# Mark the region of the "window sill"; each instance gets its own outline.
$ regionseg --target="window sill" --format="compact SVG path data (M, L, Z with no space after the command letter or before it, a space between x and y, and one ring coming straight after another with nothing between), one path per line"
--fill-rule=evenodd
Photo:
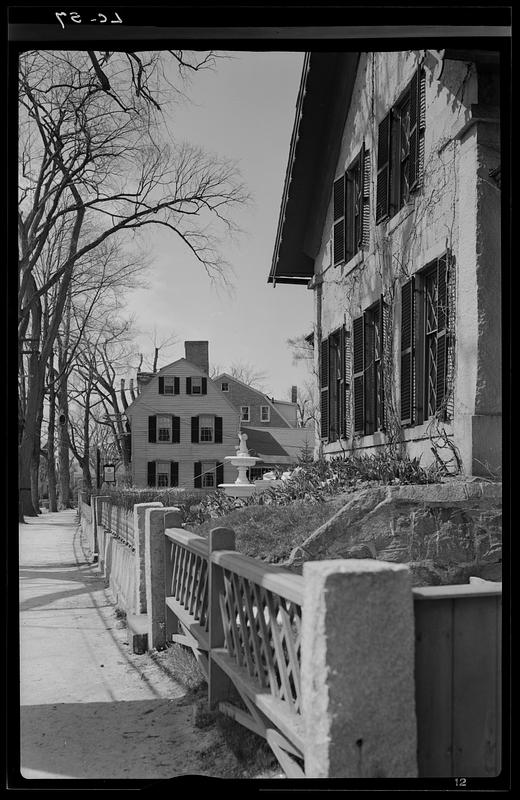
M341 272L342 276L347 275L351 272L357 267L364 262L365 254L365 250L361 249L347 262L341 266Z
M415 200L413 199L407 202L391 219L387 220L387 226L386 230L387 234L391 234L415 211Z

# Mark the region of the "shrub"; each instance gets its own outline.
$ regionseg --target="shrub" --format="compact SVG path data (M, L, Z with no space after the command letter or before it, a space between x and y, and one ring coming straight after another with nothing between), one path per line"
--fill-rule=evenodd
M174 488L157 489L157 488L115 487L106 490L105 494L110 497L113 504L131 511L135 504L160 501L166 507L176 506L180 508L185 518L187 517L192 506L198 504L201 499L200 494L192 493Z

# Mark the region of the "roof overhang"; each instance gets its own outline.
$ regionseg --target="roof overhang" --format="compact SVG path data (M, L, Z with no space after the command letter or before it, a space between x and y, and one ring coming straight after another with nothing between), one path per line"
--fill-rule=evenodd
M268 279L269 283L308 284L314 273L314 261L321 243L321 235L340 147L355 78L359 56L359 52L312 52L305 55L296 109L271 270Z

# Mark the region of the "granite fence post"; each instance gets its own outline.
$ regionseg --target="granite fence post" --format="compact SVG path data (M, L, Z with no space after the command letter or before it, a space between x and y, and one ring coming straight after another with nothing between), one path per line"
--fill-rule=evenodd
M164 531L168 528L181 528L183 517L180 509L176 507L158 509L149 507L145 512L145 575L146 597L146 610L148 621L148 650L164 648L166 641L165 578L165 560Z
M302 692L305 727L305 774L311 778L409 778L417 776L417 746L414 674L414 614L410 572L405 565L365 559L347 559L304 563L305 596L302 629Z
M163 508L161 501L154 501L153 502L134 504L134 538L136 574L136 587L135 614L143 614L147 612L146 599L145 558L145 513L148 508Z

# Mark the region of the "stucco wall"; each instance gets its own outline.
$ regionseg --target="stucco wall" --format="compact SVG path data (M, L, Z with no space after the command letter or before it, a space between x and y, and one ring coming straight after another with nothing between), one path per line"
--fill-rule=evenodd
M320 250L315 262L316 285L315 296L316 327L323 339L344 323L351 331L352 321L385 294L385 302L390 302L393 367L392 395L394 408L399 412L400 382L400 287L412 275L449 250L455 263L455 356L452 422L444 427L448 435L454 437L467 473L479 474L474 451L477 446L491 467L500 466L500 449L487 431L500 424L501 394L492 388L500 385L500 192L489 177L489 170L500 163L498 125L477 122L479 105L477 66L460 61L445 61L439 81L425 65L425 129L423 186L397 214L383 223L375 224L378 125L409 84L420 59L420 51L361 54L352 100L345 127L335 177L341 175L359 153L363 142L370 151L371 166L370 245L346 264L335 269L332 265L332 203L328 211ZM430 437L432 426L427 422L402 431L411 455L421 455L423 465L433 461ZM350 449L375 448L386 441L382 433L350 440ZM336 443L324 447L325 455L342 451ZM480 438L472 429L480 424ZM314 350L318 369L319 349Z

